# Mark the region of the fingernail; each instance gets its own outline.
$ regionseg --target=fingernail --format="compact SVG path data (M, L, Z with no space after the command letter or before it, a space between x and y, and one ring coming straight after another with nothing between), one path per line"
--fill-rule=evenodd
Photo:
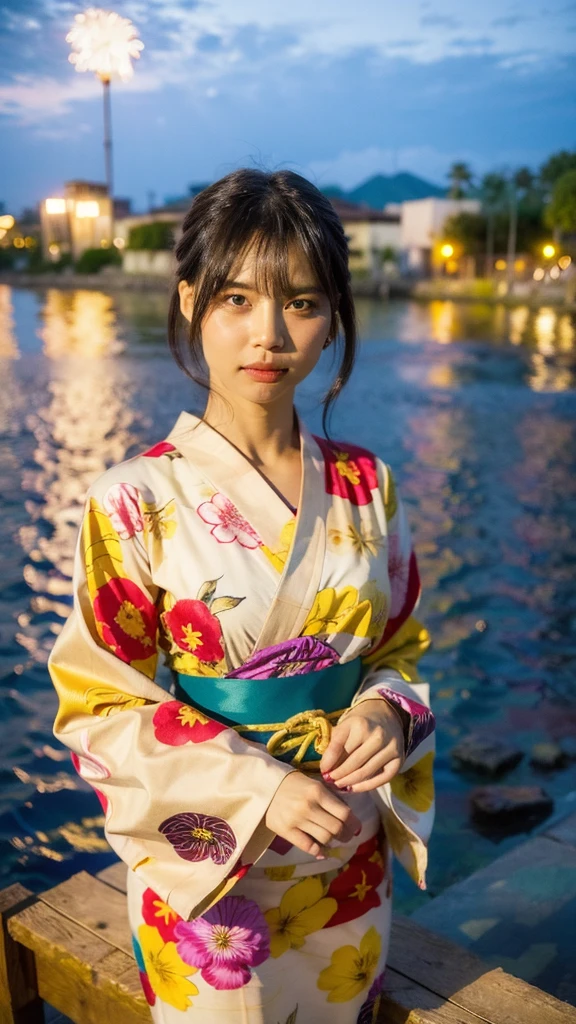
M322 776L324 780L329 782L333 782L332 776L331 776L329 772L324 772L323 771Z
M319 854L320 855L316 855L316 859L319 860L323 860L327 859L325 855Z
M361 825L353 834L355 837L359 835L361 833L362 827Z
M347 792L351 792L352 790L352 786L348 785L349 786L342 786L341 784L337 783L336 784L341 791Z

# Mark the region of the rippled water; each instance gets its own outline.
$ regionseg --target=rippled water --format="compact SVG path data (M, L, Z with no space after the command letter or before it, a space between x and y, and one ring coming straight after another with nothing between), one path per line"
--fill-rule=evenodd
M438 817L431 848L430 895L472 871L524 837L497 842L476 832L469 823L468 798L473 781L451 771L448 752L459 736L477 729L508 736L528 751L534 741L576 733L575 626L576 613L576 325L574 317L554 310L429 303L360 301L363 345L354 377L336 408L332 434L371 446L396 468L412 521L424 585L421 613L436 641L423 666L432 685L439 728ZM112 859L103 838L98 801L72 770L68 754L51 736L55 699L46 669L46 657L70 607L70 575L84 492L91 481L108 466L163 438L183 407L199 411L201 397L172 363L165 347L165 296L71 291L32 292L0 286L0 457L2 525L0 588L0 884L19 879L33 889L43 888L83 867L94 872ZM539 775L525 760L507 780L542 784L566 810L576 790L574 769ZM320 425L317 397L331 370L330 354L305 386L299 405L313 430ZM408 909L422 898L397 872L401 908Z

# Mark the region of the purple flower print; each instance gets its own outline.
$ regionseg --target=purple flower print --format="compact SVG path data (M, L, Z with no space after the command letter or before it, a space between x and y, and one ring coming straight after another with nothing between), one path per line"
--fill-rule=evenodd
M268 926L262 913L255 902L244 897L226 896L203 915L192 921L178 921L174 932L177 943L177 951L184 962L200 969L204 980L218 990L237 989L247 984L251 978L251 968L264 962L270 955Z
M221 865L227 862L236 848L237 842L233 831L226 821L215 816L191 812L184 812L171 816L161 823L159 830L170 842L179 856L186 860L196 862L210 858L215 864Z
M334 648L312 636L305 636L290 639L264 649L249 657L243 665L227 674L231 678L265 679L271 677L279 677L305 674L328 667L339 661L339 654Z
M409 756L416 747L434 731L435 725L435 718L431 710L424 705L386 686L378 687L378 693L383 697L396 704L411 716L411 723L409 731L409 737L405 757Z
M368 993L367 998L360 1009L356 1024L373 1024L378 1013L385 972L383 972L376 977Z

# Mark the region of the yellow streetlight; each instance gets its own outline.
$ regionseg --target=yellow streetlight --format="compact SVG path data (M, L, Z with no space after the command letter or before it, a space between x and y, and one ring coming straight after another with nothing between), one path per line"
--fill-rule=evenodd
M45 212L49 215L60 215L66 213L66 200L58 197L54 197L45 199Z
M568 255L563 255L558 259L558 264L561 270L565 270L571 265L572 261L571 257Z
M442 257L446 259L450 259L454 254L454 247L450 243L446 243L442 245L440 252Z
M548 243L543 246L542 251L543 256L547 259L550 259L554 257L556 250L554 245Z
M14 226L15 220L12 215L2 215L0 218L0 228L6 231L10 230Z
M94 8L90 8L75 16L73 27L65 38L72 48L69 60L78 72L94 72L103 84L104 100L104 139L106 178L109 196L113 201L112 148L110 106L110 85L112 78L127 80L133 76L132 60L139 58L144 45L137 37L135 28L131 21L112 11Z

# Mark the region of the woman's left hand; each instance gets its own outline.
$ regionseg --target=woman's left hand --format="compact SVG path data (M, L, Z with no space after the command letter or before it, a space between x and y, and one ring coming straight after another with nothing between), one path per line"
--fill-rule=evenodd
M365 700L354 708L333 728L329 744L320 762L320 769L325 781L334 784L338 789L345 790L349 788L356 793L372 790L390 781L398 773L404 758L404 739L402 725L398 716L383 698Z

